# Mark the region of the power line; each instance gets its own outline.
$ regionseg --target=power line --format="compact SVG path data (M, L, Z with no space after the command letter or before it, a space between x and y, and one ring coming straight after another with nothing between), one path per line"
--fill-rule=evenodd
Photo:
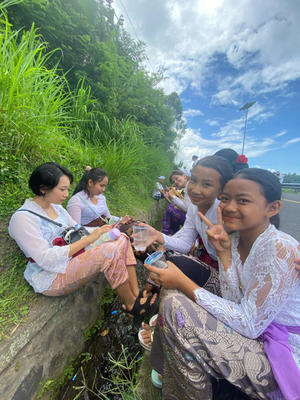
M132 28L137 41L139 42L143 42L139 39L137 32L133 23L125 6L121 0L119 0L119 2L121 5ZM149 65L151 71L154 71L154 68L152 66L148 57L146 57L146 59Z

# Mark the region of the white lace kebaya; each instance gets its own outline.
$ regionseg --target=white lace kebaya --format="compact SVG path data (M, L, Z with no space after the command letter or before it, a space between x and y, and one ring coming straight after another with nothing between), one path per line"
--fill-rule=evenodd
M194 290L195 301L222 322L246 337L254 339L258 338L271 322L289 326L300 326L300 274L296 271L294 260L299 256L297 248L298 242L288 234L277 230L271 223L266 230L256 239L246 260L242 265L237 248L239 240L239 233L231 234L232 246L232 263L226 272L219 259L219 274L223 299L201 288ZM288 340L292 348L295 361L300 369L300 335L289 333Z
M24 273L24 277L37 293L41 293L50 288L58 273L65 273L66 267L70 259L69 255L69 246L53 246L52 241L61 235L63 228L56 225L28 212L21 211L14 213L10 220L8 230L10 235L16 242L27 258L32 258L35 262L28 262L27 266ZM64 226L74 226L76 223L61 205L51 204L59 216L54 220ZM31 199L27 199L20 208L26 208L44 216L48 217L44 210L35 202Z
M172 236L163 235L165 241L164 245L166 249L174 250L184 254L187 254L190 250L196 238L200 235L202 239L204 247L212 258L216 260L217 258L216 252L214 247L209 241L207 236L206 231L208 227L200 218L197 214L198 208L196 205L190 204L186 215L186 219L184 224L182 228ZM213 224L217 224L217 209L220 201L216 199L214 203L206 213L205 215Z

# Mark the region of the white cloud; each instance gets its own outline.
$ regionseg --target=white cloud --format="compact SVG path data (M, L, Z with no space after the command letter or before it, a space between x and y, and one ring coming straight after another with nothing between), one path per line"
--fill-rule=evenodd
M300 0L271 0L267 1L255 0L209 0L114 0L118 15L123 14L125 19L125 28L132 36L145 42L149 62L145 63L145 68L156 72L160 65L166 70L165 78L159 86L165 90L167 94L175 91L180 94L185 111L184 118L196 116L191 110L200 110L206 118L188 121L195 126L202 127L200 131L188 129L186 135L180 140L178 160L182 159L189 166L196 148L199 156L211 154L221 148L232 147L240 154L242 146L245 112L239 110L242 105L253 100L258 101L249 109L245 149L246 157L256 157L268 153L262 161L254 161L267 165L283 165L286 170L294 170L296 146L291 145L300 142L293 132L297 132L298 124L297 116L293 116L292 97L299 97L300 67L300 31L299 27L300 13ZM279 148L279 138L288 132L284 129L287 115L289 119L289 141ZM223 109L221 103L236 110L236 112ZM232 119L223 124L224 119ZM289 153L284 152L285 147Z
M286 134L287 134L287 130L283 130L279 132L280 133L275 134L275 137L280 137Z
M199 1L191 0L151 0L115 0L114 5L119 13L124 14L126 29L135 37L138 33L138 38L146 42L148 55L151 64L155 69L159 64L168 68L170 81L166 80L162 84L170 87L174 83L174 89L182 91L188 84L193 88L200 91L210 71L209 67L217 55L223 55L234 69L240 70L238 76L232 78L231 87L222 87L223 92L233 87L245 90L251 93L261 93L284 88L288 82L300 77L300 32L299 28L300 12L300 2L292 0L275 0L263 2L259 0L244 0L237 3L236 0L203 0Z
M214 120L210 120L208 119L204 121L210 126L218 126L219 124L219 122Z
M183 116L186 118L198 116L202 116L204 115L200 110L194 109L188 109L183 112Z
M223 148L232 148L240 154L242 146L242 134L235 129L239 122L233 121L225 127L221 128L222 134L215 137L216 138L208 139L204 138L201 132L189 128L184 136L179 140L178 145L179 150L176 158L176 162L183 161L184 164L189 166L191 163L191 158L193 154L197 154L201 158L210 155ZM264 138L260 140L250 135L249 135L246 142L245 153L249 160L254 157L258 157L272 150L273 150L274 140L271 138Z
M221 90L217 93L212 96L212 104L219 104L224 106L224 107L232 105L237 107L238 103L234 98L235 94L233 90L225 89L223 90Z
M300 137L296 138L295 138L288 141L282 146L286 147L290 145L290 144L294 144L295 143L300 142Z

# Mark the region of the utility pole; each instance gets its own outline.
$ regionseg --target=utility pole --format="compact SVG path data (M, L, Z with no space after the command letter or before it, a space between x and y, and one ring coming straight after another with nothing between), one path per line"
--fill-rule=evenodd
M257 101L253 101L245 104L241 107L239 111L245 111L245 119L244 132L243 136L242 153L240 154L244 154L245 141L246 133L247 124L248 112L249 108L253 106L256 102Z

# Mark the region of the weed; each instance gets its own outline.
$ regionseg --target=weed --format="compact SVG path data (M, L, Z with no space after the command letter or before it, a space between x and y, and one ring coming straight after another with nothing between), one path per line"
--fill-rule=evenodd
M103 296L102 296L99 304L100 312L100 316L92 327L87 329L85 332L85 341L89 340L90 338L100 331L104 322L104 317L106 312L107 306L111 304L116 296L116 295L112 288L108 285L107 285L104 292Z
M24 257L21 256L20 252L16 252L11 254L7 254L6 260L9 264L11 268L5 268L1 271L0 288L0 341L10 336L18 327L26 315L27 315L30 303L34 301L37 297L29 286L24 280L23 273Z
M81 372L82 380L81 385L74 386L74 389L78 391L78 393L73 400L78 399L84 392L89 392L99 399L104 400L109 400L111 395L120 395L123 400L142 400L137 391L137 384L138 370L141 360L137 355L129 358L127 349L122 344L122 349L117 359L115 359L109 352L109 360L111 364L109 369L111 378L105 380L113 384L112 388L100 393L97 389L96 384L97 372L96 372L91 386L88 385L84 373L83 368L81 368Z

